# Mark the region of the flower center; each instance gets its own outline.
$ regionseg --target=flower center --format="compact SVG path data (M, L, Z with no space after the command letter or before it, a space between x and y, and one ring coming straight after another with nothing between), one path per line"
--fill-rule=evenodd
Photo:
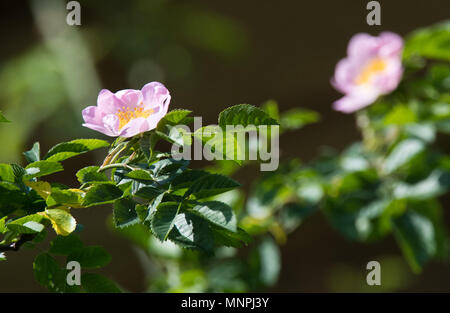
M379 72L384 70L387 66L386 61L380 58L376 58L372 60L367 64L356 78L355 81L356 84L359 85L368 83L371 77Z
M130 121L141 117L146 118L152 114L154 112L153 109L145 110L141 107L138 107L133 109L125 107L123 107L117 111L116 114L119 120L119 129L120 129L126 125Z

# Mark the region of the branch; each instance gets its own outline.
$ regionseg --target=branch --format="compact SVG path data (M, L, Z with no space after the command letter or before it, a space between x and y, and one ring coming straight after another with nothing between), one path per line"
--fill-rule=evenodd
M0 252L11 251L18 251L23 244L34 239L36 235L37 234L23 234L18 241L15 242L10 244L11 245L0 245Z

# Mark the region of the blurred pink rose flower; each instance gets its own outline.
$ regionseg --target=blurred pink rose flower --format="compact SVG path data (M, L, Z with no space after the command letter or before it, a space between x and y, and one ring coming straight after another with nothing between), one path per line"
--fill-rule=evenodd
M383 32L377 37L372 36L364 33L357 34L352 37L347 48L347 57L343 59L337 64L334 77L331 82L336 89L346 95L333 103L333 109L347 113L353 112L372 104L381 95L387 94L396 89L402 77L403 71L401 60L403 47L403 40L399 35L389 32Z
M143 132L156 128L157 124L167 113L171 97L169 92L164 85L158 82L152 82L147 84L140 90L126 89L113 93L106 89L101 90L98 96L97 102L97 106L89 106L82 111L82 115L85 122L83 126L87 127L113 137L119 136L124 137L131 137Z

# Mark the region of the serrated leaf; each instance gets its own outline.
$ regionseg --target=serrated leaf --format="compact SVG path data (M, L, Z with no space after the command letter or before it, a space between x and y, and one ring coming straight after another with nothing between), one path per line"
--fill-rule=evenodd
M222 202L216 201L206 201L208 202L203 202L193 207L191 210L192 211L211 223L229 230L233 232L237 232L237 225L236 218L231 207L226 204Z
M83 203L84 206L92 206L112 202L117 199L121 197L123 193L121 189L111 184L100 184L94 186L87 191Z
M40 196L45 200L48 198L51 193L51 186L48 182L42 181L36 181L38 182L30 181L24 181L25 185L31 188L36 191L36 193Z
M107 177L104 173L100 172L98 172L99 167L97 166L88 166L78 171L76 174L78 181L82 184L90 182L96 182L109 181Z
M179 175L172 181L171 186L174 190L182 188L186 188L190 186L195 181L200 178L211 174L206 171L193 169L189 169Z
M185 197L193 196L197 199L205 198L225 192L240 186L240 184L228 177L218 174L210 174L200 178L193 183L186 192L184 196Z
M15 176L12 168L10 164L6 164L2 163L4 164L0 164L0 179L1 181L14 182L15 180Z
M53 240L51 241L50 246L49 252L53 254L62 255L69 255L73 252L79 249L83 248L83 244L79 237L73 233L67 236L58 236Z
M194 136L204 143L204 149L207 148L210 155L204 157L216 160L232 160L236 162L240 165L245 158L245 141L243 142L236 139L236 131L223 131L221 127L217 125L211 125L200 128L194 132Z
M77 189L67 189L61 190L55 189L57 190L53 190L46 200L47 207L58 205L63 205L76 208L80 208L84 206L82 205L85 194L84 191Z
M151 138L149 134L144 133L142 137L139 141L139 143L141 150L144 154L148 162L150 160L151 154L151 148L152 150L151 142Z
M178 204L176 203L167 202L161 204L158 208L152 219L151 224L151 228L156 237L162 241L166 240L174 225L174 220L177 214L178 210Z
M117 286L114 282L105 277L98 274L92 273L86 273L81 276L81 283L84 290L89 293L121 293L122 291Z
M149 172L146 171L141 169L137 169L139 170L134 170L126 174L125 176L129 178L143 180L153 180Z
M173 230L169 233L169 239L174 242L180 244L185 247L190 248L194 248L203 250L206 252L211 252L214 246L213 234L207 222L199 217L193 214L189 213L180 213L175 217Z
M46 253L40 253L36 258L33 264L34 274L37 281L42 285L48 288L49 290L58 292L63 291L65 284L65 271L61 268L59 266L54 258L50 254Z
M50 220L55 231L58 235L67 236L75 230L76 226L76 221L68 211L68 210L61 208L55 209L49 209L45 210L45 214Z
M113 213L115 226L121 228L129 226L138 223L139 219L135 209L137 203L131 199L127 198L123 198L115 201L113 207Z
M150 166L150 169L153 173L153 177L156 182L161 185L171 182L178 175L184 172L189 164L189 160L177 160L169 158L170 159L165 159L157 161Z
M238 227L236 232L232 232L223 228L219 227L212 227L213 231L214 239L216 245L221 245L234 247L238 248L249 243L253 239L242 229Z
M6 224L6 226L9 230L14 231L18 233L25 234L33 234L41 232L44 228L45 228L43 224L41 223L44 218L43 216L36 214L31 214L33 215L28 215L24 217L17 219Z
M277 121L269 116L266 112L254 106L247 104L239 104L226 109L219 114L219 118L218 122L220 127L225 130L227 125L234 125L232 126L241 125L244 127L251 125L257 126L262 125L280 125Z
M40 161L40 146L39 142L35 142L31 150L24 152L23 153L27 161L30 163L38 161Z
M111 257L106 251L103 247L97 246L89 246L75 251L70 254L67 259L69 261L75 261L79 262L82 268L97 268L102 267L106 265L111 261Z
M167 113L159 122L157 126L157 130L162 131L164 130L164 128L167 124L174 125L180 124L192 111L188 110L180 109L176 109Z
M44 160L53 161L62 161L77 155L100 148L109 146L109 143L107 141L96 139L78 139L63 143L58 144L50 149L44 157Z
M52 174L58 172L62 171L63 169L62 165L60 163L51 161L39 161L28 164L25 169L26 171L24 178L28 179L35 178L44 176Z
M15 178L20 179L26 174L27 174L27 171L21 166L17 164L11 164L11 169L12 167L13 173Z
M8 217L4 216L3 218L0 218L0 234L3 234L8 230L6 226L6 218Z
M166 192L164 192L162 193L153 199L153 201L149 204L147 208L145 208L145 214L142 210L140 217L142 221L151 221L152 217L153 218L155 211L156 213L157 208L161 202ZM138 214L139 216L139 211Z

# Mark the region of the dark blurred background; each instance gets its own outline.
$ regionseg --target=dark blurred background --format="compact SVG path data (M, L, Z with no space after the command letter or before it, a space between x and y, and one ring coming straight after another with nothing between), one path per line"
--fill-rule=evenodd
M100 134L82 127L81 110L86 106L95 104L98 92L102 87L114 91L127 88L140 89L145 83L156 80L163 82L172 94L171 108L185 108L204 118L204 123L214 123L219 112L230 105L244 103L258 105L271 98L278 101L281 111L300 106L318 111L322 116L321 122L281 138L282 157L298 157L307 162L316 155L323 145L341 149L359 137L352 115L345 115L331 110L331 103L340 96L329 84L336 62L345 55L347 42L357 32L376 34L387 29L405 35L415 29L449 18L450 2L446 0L428 0L380 1L382 26L367 26L366 0L316 1L171 1L167 0L133 1L81 1L81 26L67 26L65 1L47 0L23 1L7 0L0 3L0 109L13 123L0 125L0 162L25 162L20 153L39 140L42 152L59 142L81 137L105 138ZM428 264L421 275L412 274L392 237L370 245L349 242L331 228L319 212L309 218L291 236L282 248L283 265L280 279L273 292L395 291L450 291L450 265L436 262ZM107 206L84 209L73 214L84 227L82 237L86 244L103 245L113 255L113 261L103 271L129 291L145 290L144 272L135 251L129 242L111 233L105 222L112 209ZM23 250L18 253L8 253L8 261L0 263L0 292L25 292L44 291L33 279L32 262L39 250ZM100 161L103 151L64 161L65 173L52 176L55 181L75 186L75 170ZM383 289L365 284L366 265L369 260L378 260L382 265ZM235 178L247 186L255 179L259 172L245 171Z

